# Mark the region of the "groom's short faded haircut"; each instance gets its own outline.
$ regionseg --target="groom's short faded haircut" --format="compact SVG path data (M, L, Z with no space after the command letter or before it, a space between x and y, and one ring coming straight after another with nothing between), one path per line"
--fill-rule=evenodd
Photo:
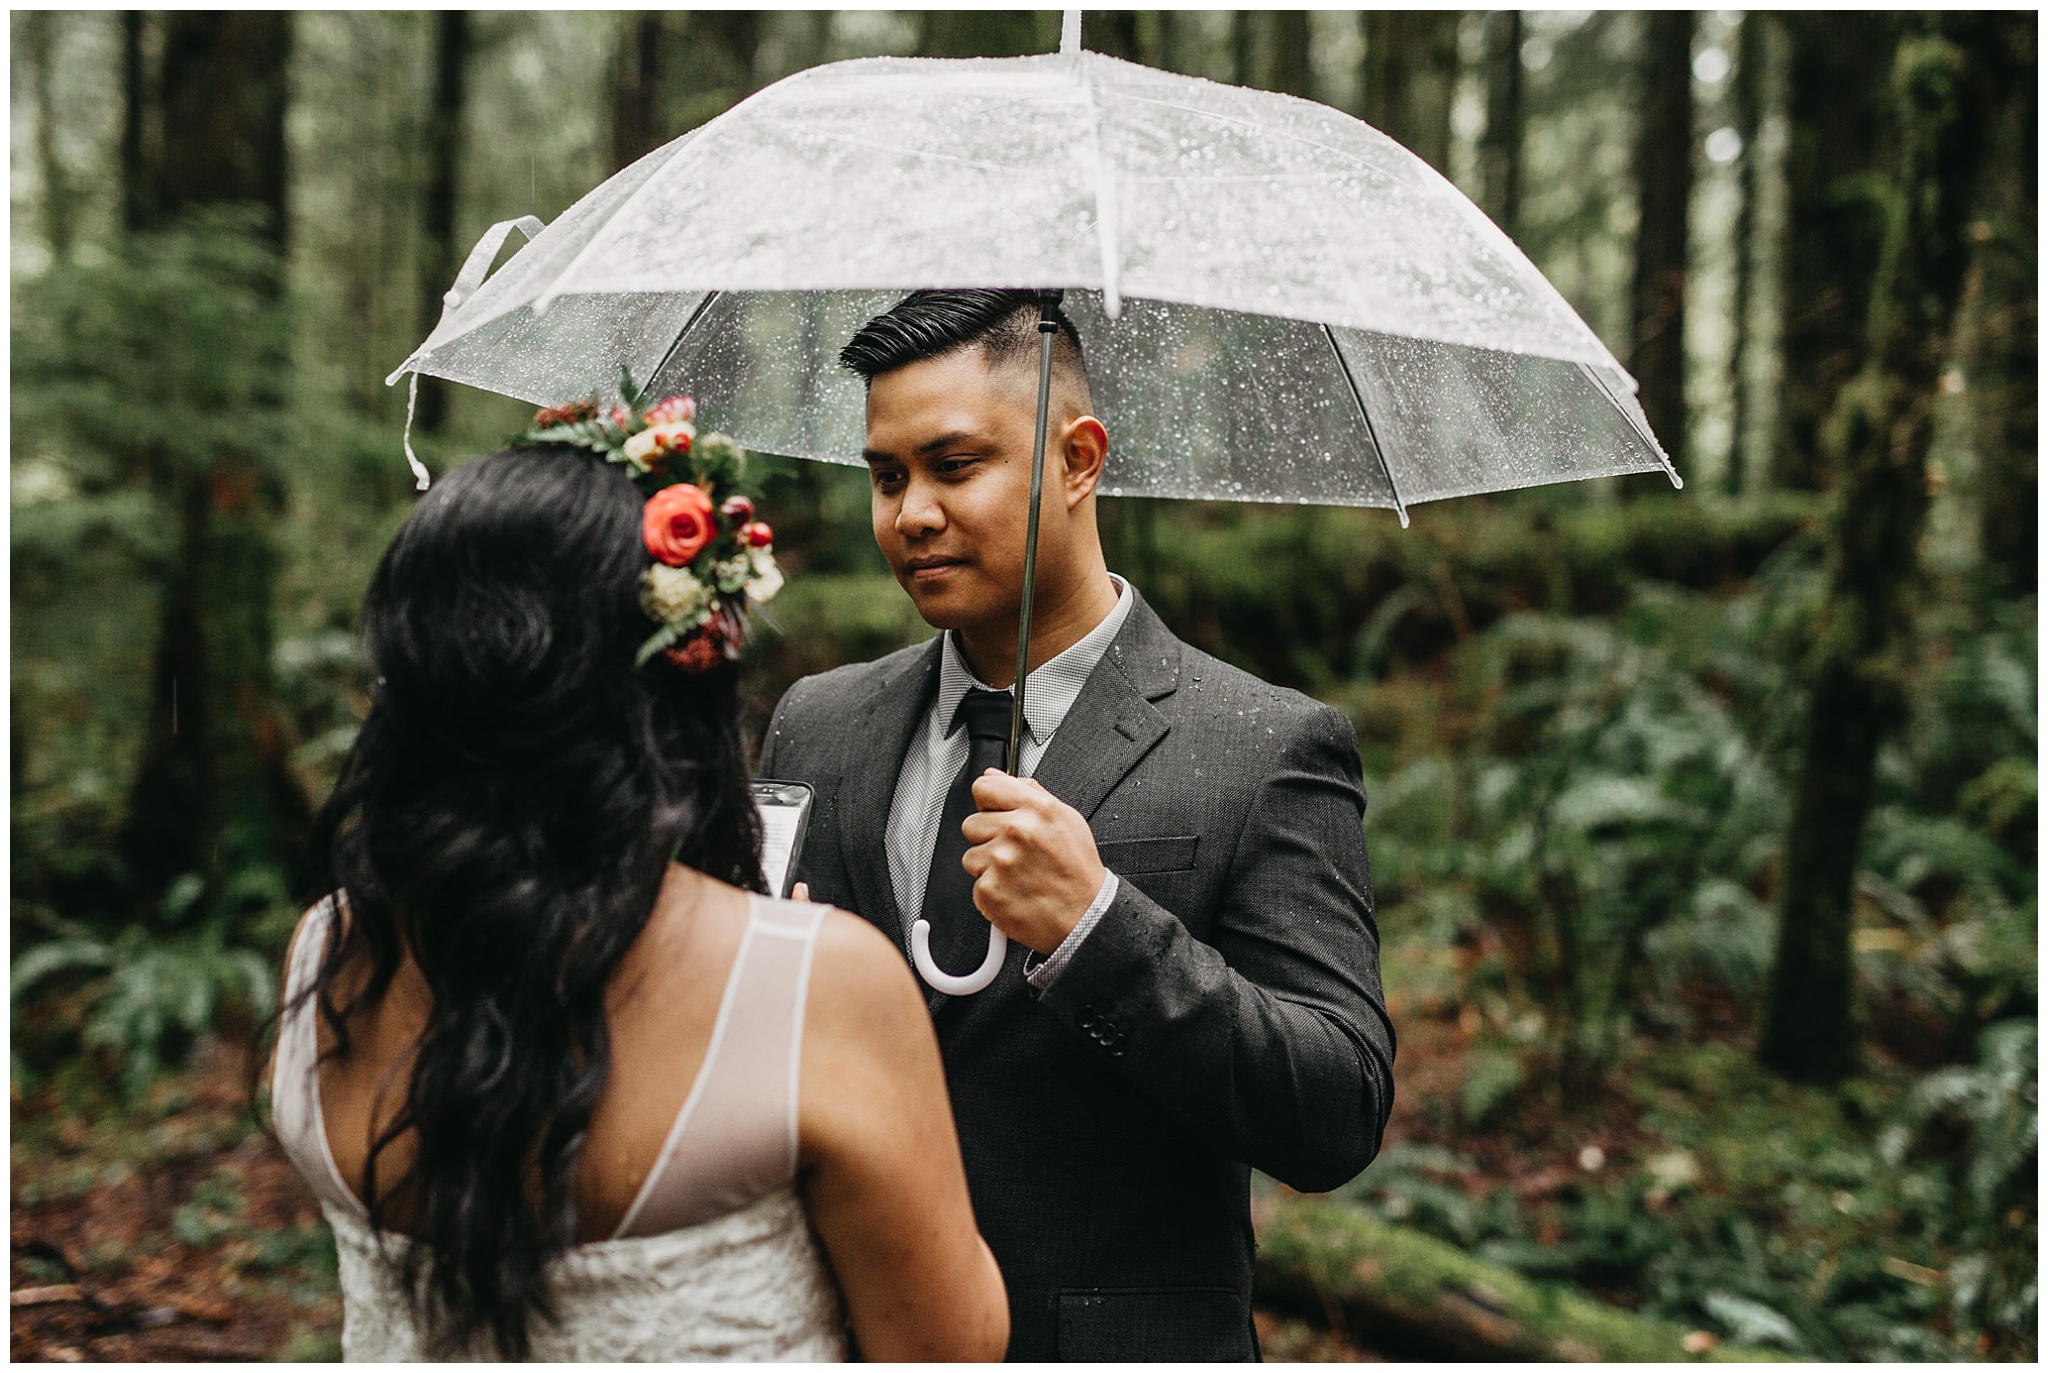
M1035 379L1040 353L1040 296L1036 291L996 289L918 290L863 326L839 354L840 364L870 384L874 378L915 363L969 348L980 348L990 369L1027 366ZM1070 318L1056 305L1052 316L1058 327L1053 348L1054 378L1074 389L1073 397L1085 410L1093 407L1080 337Z

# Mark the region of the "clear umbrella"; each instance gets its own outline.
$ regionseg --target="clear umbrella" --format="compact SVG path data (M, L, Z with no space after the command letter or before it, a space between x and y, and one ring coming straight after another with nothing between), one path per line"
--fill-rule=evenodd
M389 379L429 374L547 405L614 391L622 367L657 393L685 386L724 430L754 450L860 465L865 391L835 364L839 346L910 288L983 286L1061 288L1085 344L1098 412L1112 435L1104 494L1386 507L1400 516L1422 501L1600 476L1660 471L1680 483L1634 399L1634 381L1530 261L1451 183L1396 142L1354 118L1310 101L1175 75L1079 50L1078 12L1069 11L1060 54L1010 59L868 59L815 67L780 81L609 179L548 226L519 221L533 241L484 279L513 222L496 226L472 252L436 329ZM928 982L958 984L919 959ZM981 975L1000 964L1000 934Z

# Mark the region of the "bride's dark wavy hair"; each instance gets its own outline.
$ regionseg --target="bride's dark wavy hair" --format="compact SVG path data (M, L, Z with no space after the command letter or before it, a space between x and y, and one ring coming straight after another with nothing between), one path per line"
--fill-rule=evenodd
M611 1066L605 992L621 959L645 927L670 858L750 890L764 889L731 666L689 676L658 660L636 670L634 652L654 626L637 605L640 579L650 562L641 539L642 497L623 470L586 451L557 447L506 449L457 468L422 499L376 567L361 622L378 682L369 715L313 831L315 865L348 902L346 930L326 948L312 995L331 1034L330 1056L348 1054L350 1019L381 1001L407 954L422 971L434 1004L397 1112L371 1144L366 1191L373 1227L386 1231L393 1197L407 1203L405 1286L447 1350L487 1332L508 1358L528 1353L530 1321L555 1318L542 1278L544 1266L578 1240L572 1176ZM378 1179L378 1158L408 1130L417 1138L415 1161L388 1185Z

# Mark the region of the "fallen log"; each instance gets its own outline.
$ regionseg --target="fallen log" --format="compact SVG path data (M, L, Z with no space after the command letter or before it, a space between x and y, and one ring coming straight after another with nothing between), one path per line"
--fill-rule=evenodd
M1610 1306L1563 1287L1535 1282L1426 1234L1386 1222L1352 1203L1288 1195L1262 1207L1254 1298L1261 1305L1326 1324L1355 1344L1399 1359L1636 1362L1787 1361L1783 1352L1723 1345L1712 1334Z

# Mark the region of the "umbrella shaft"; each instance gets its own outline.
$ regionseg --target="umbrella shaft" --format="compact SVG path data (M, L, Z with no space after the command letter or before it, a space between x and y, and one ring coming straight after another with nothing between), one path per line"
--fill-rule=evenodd
M1040 516L1049 410L1051 370L1056 326L1047 307L1040 320L1041 342L1040 378L1030 486L1030 499L1018 635L1017 663L1014 680L1012 717L1008 742L1006 770L1013 776L1019 773L1026 683L1029 661Z

